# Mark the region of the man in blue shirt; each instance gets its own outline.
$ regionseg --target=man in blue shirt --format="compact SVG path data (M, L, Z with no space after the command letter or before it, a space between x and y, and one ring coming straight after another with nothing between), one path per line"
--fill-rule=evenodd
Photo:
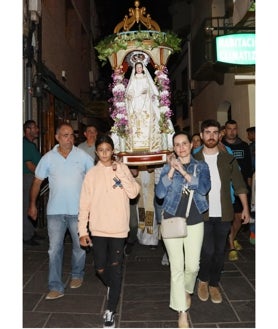
M92 157L85 152L74 145L74 134L72 126L64 122L57 128L55 137L59 144L43 156L37 166L33 182L30 193L30 202L28 214L35 221L37 217L37 213L36 200L39 193L41 184L46 177L49 181L49 198L47 206L47 216L49 243L49 276L48 280L49 292L45 298L49 300L56 299L64 296L64 284L62 280L63 244L66 231L69 230L72 240L72 266L70 288L77 288L81 286L83 281L86 254L84 250L80 248L77 224L78 218L80 192L84 177L90 168L94 166Z

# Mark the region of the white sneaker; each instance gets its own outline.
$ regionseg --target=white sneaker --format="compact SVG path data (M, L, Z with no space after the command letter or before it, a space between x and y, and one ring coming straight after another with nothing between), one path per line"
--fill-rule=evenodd
M165 252L162 258L161 263L163 266L169 266L169 262L167 253Z
M115 313L109 310L106 310L103 317L104 319L103 329L104 328L114 328L115 326L115 320L114 315Z

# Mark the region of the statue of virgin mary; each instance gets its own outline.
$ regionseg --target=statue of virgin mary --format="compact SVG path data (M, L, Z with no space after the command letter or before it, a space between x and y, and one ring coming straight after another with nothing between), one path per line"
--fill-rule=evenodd
M160 139L161 141L160 131L158 123L160 116L159 105L159 101L158 99L159 93L147 68L142 61L137 61L134 65L130 77L129 82L127 86L125 95L126 97L126 106L129 118L130 143L134 152L139 151L148 151L152 152L160 149Z
M160 93L152 77L147 68L150 58L147 54L141 51L134 51L127 56L127 60L132 67L132 71L127 85L125 89L124 100L127 118L127 126L128 136L125 137L126 151L133 153L149 153L165 150L162 146L162 138L161 127L158 125L161 118L161 110L159 102ZM173 126L171 120L168 118L168 124L170 133L166 134L167 144L170 150L172 147L172 136L174 132ZM113 133L112 137L114 141L116 153L119 148L119 139Z

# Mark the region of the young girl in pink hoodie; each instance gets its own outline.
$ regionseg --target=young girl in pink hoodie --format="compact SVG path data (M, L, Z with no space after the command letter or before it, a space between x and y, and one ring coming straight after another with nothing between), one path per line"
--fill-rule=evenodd
M96 149L96 164L85 176L81 190L78 222L78 228L81 246L85 247L93 243L94 257L94 262L97 274L107 287L107 308L104 314L104 327L115 327L115 322L114 315L116 311L121 289L123 253L124 245L128 234L129 228L130 211L129 200L134 198L139 194L140 186L132 175L127 165L113 160L114 143L110 136L106 135L102 135L97 138L95 145ZM92 237L92 242L89 238L88 226Z

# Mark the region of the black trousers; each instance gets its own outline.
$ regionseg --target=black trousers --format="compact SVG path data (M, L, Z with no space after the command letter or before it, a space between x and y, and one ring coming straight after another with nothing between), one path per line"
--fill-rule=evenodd
M225 222L221 221L221 217L210 217L209 220L204 222L204 237L201 251L200 266L198 277L201 281L208 282L210 286L218 286L220 280L221 274L224 264L226 243L227 241L227 237L230 231L231 222Z
M128 244L132 244L133 245L137 242L138 238L137 239L138 225L138 217L137 206L139 197L138 199L138 197L134 199L130 199L130 222L129 226L130 230L128 234L128 237L126 241Z
M122 277L123 254L123 250L126 238L122 238L100 237L92 236L93 244L93 249L94 261L95 267L97 274L106 286L110 288L107 304L107 308L111 311L116 311L121 291Z

